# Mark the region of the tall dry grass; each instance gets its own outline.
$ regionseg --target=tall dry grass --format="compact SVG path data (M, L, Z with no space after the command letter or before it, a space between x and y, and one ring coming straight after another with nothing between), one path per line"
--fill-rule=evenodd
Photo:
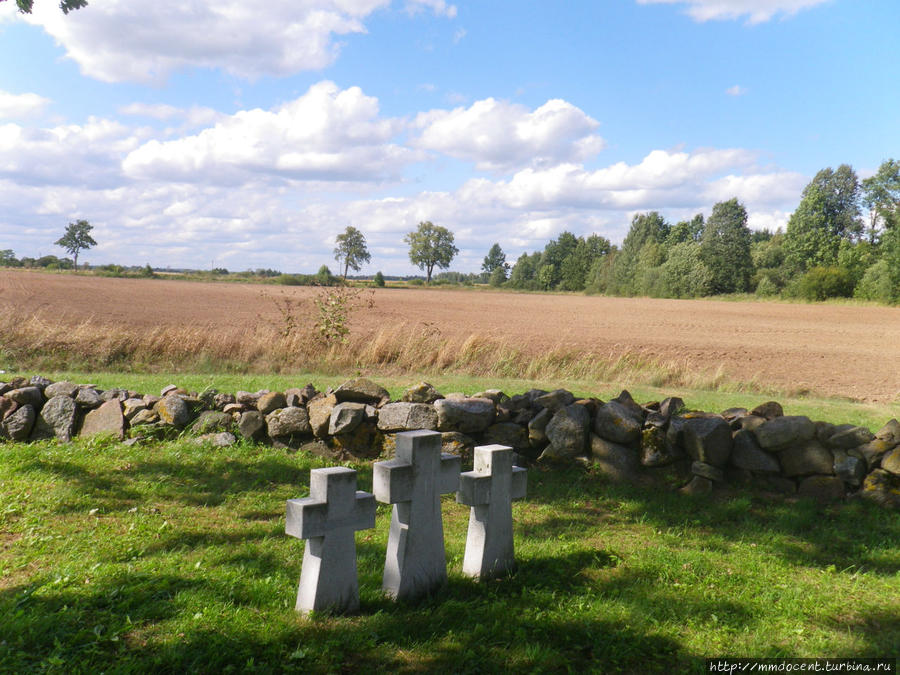
M615 381L656 386L674 386L726 391L762 391L756 382L740 383L728 380L721 366L714 370L700 370L685 361L655 359L638 353L600 353L563 347L535 351L503 339L474 334L464 338L449 338L427 323L395 325L370 333L350 332L344 341L324 340L310 321L289 320L223 328L199 325L145 329L104 323L93 318L68 324L46 315L28 315L12 310L0 315L0 366L8 370L62 370L154 372L279 373L298 371L329 373L365 372L372 375L443 374L549 380Z

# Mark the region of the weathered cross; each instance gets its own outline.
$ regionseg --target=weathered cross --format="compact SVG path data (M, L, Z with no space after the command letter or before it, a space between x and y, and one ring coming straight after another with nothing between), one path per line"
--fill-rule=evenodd
M515 568L511 500L525 498L527 472L524 468L513 466L513 451L510 447L499 445L478 446L474 450L474 471L461 473L457 499L459 503L471 506L463 570L466 575L479 578L496 577Z
M447 576L440 499L441 494L454 492L459 488L460 458L454 455L441 453L441 433L422 430L396 434L396 459L374 463L373 478L375 498L379 501L393 505L383 580L383 590L395 599L408 600L430 594L446 582Z
M329 610L340 612L353 612L359 608L359 597L355 539L354 531L374 528L376 506L373 494L356 491L356 471L343 466L310 470L310 498L287 500L286 534L308 541L304 553L296 605L296 610L302 612Z

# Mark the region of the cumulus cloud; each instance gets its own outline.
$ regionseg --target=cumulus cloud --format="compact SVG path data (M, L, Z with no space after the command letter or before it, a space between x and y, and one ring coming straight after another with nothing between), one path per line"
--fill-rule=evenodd
M23 20L40 26L64 48L68 57L76 61L84 74L108 82L134 81L149 82L164 80L172 71L188 66L219 68L239 77L254 78L264 75L282 76L304 70L323 68L333 62L339 50L335 36L367 32L363 21L376 10L389 5L391 0L272 0L262 3L251 3L244 0L217 0L133 2L126 0L92 0L89 10L62 14L54 2L36 2L32 15L25 15ZM449 14L453 6L439 8L440 2L433 2L433 10Z
M824 3L829 0L636 0L640 4L671 4L686 5L686 13L697 21L702 22L713 20L732 20L746 16L749 24L756 24L766 22L777 16L792 16L803 10L811 8Z
M579 162L594 156L606 146L604 140L594 133L599 123L575 106L563 100L553 99L533 111L522 105L488 98L476 102L467 108L460 107L452 110L435 110L419 114L414 123L421 131L415 144L424 149L438 151L456 158L475 162L478 169L496 171L525 166L546 166L562 162Z
M420 221L430 220L453 230L461 252L453 267L475 271L492 242L500 241L509 256L538 249L564 229L585 235L595 231L617 243L625 236L631 216L637 211L658 210L671 220L710 210L715 202L737 197L747 205L752 227L778 227L796 204L806 179L798 174L758 165L756 154L744 149L653 150L636 163L616 162L593 170L579 160L595 156L602 143L595 132L598 123L570 104L554 100L534 110L490 99L463 109L427 112L414 119L381 118L377 101L357 88L342 89L323 81L298 98L272 110L247 110L220 117L212 126L165 141L166 131L93 117L83 124L36 128L13 123L0 124L0 227L18 256L46 252L59 234L60 224L81 216L95 224L98 247L92 250L91 262L206 267L210 259L227 268L272 267L286 271L311 271L331 261L334 235L351 223L367 234L374 268L397 273L412 272L401 237ZM497 176L472 178L440 190L416 190L414 183L384 183L414 162L424 171L440 152L505 172ZM190 109L139 103L122 108L131 117L178 123L193 114Z
M728 88L725 93L730 96L737 97L742 96L746 94L748 90L744 87L739 85L735 85Z
M621 162L593 171L586 170L582 165L568 163L545 168L527 168L516 173L510 179L494 182L483 179L472 179L461 188L462 198L469 201L497 200L512 208L533 210L552 209L564 206L606 209L661 209L695 203L710 179L726 171L740 167L752 167L754 154L742 149L712 150L692 152L651 151L639 164L631 165Z
M34 93L14 94L0 90L0 119L16 119L29 117L41 113L50 100Z
M164 121L182 121L188 126L199 126L212 124L222 119L226 116L211 108L200 106L192 106L188 108L181 108L166 104L150 104L138 102L118 107L118 112L123 115L149 118Z
M299 180L354 181L376 182L397 176L404 165L417 157L417 153L391 141L404 128L401 120L379 118L378 100L367 96L356 86L342 91L332 82L322 82L312 86L303 96L274 110L243 110L194 135L170 141L152 140L130 153L123 162L125 173L136 178L232 184L261 176L271 176Z
M34 128L11 123L0 126L0 178L6 177L26 185L48 185L111 186L121 180L119 166L122 157L139 145L142 133L115 121L92 117L84 125L66 125L49 128Z

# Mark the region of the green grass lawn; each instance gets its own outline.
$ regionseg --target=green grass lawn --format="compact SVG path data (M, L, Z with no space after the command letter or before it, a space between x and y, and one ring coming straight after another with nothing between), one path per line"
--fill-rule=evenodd
M301 618L293 610L304 544L284 534L285 500L308 495L309 469L325 465L318 458L263 446L202 447L185 440L126 447L114 441L77 441L73 443L0 444L0 672L394 672L430 670L444 672L701 672L705 656L897 656L900 634L900 516L860 500L829 506L750 493L688 498L666 489L611 484L582 468L529 471L528 499L514 505L518 572L500 580L477 584L460 575L468 510L446 497L443 506L450 583L422 605L396 605L380 594L390 508L380 505L375 529L357 533L362 608L358 616ZM358 465L360 489L371 490L371 467Z

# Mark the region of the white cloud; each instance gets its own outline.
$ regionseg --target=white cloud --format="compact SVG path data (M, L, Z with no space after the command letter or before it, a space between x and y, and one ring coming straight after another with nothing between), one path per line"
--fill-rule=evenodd
M391 0L269 0L263 3L251 3L244 0L213 0L133 2L128 0L92 0L89 9L64 15L54 2L36 2L33 15L25 15L24 20L40 26L64 48L68 57L76 61L84 74L108 82L134 81L145 82L162 81L175 70L189 66L219 68L239 77L254 78L264 75L282 76L304 70L323 68L333 62L339 50L335 36L366 32L363 20L376 10L388 6Z
M11 123L0 126L0 227L18 256L48 253L66 221L84 217L97 227L90 262L206 267L211 259L230 269L269 267L290 271L312 271L332 261L333 236L351 223L366 234L373 257L370 272L413 273L401 237L423 219L451 228L461 252L454 269L477 270L489 246L498 240L512 260L523 251L538 250L565 228L582 236L596 232L619 243L634 212L656 209L673 221L700 211L708 213L715 202L737 197L747 205L752 227L782 226L806 182L803 176L774 168L759 168L755 153L742 149L653 150L637 163L618 162L590 170L576 159L586 154L583 147L597 142L595 121L565 102L551 102L535 110L488 100L482 116L477 104L462 110L432 111L413 121L379 117L378 101L356 88L344 89L323 81L295 100L273 110L249 110L223 116L212 126L168 142L160 139L166 131L96 118L79 125L33 128ZM374 184L395 175L409 163L422 160L421 171L429 170L421 135L403 144L404 133L436 131L430 149L493 166L506 162L509 174L492 178L473 178L439 191L416 191L413 183ZM176 122L191 114L190 109L134 103L122 109L129 114ZM475 130L491 137L483 141L467 141Z
M467 34L466 28L460 28L454 33L453 40L454 44L457 44L464 39Z
M119 162L125 154L138 146L143 131L132 129L115 121L91 117L84 125L65 125L46 129L21 126L17 124L0 125L0 178L6 177L26 185L47 185L110 186L120 182Z
M568 102L557 99L551 100L532 112L522 105L488 98L476 102L469 107L450 110L435 110L417 115L414 125L422 130L416 144L421 148L439 151L456 158L473 161L480 170L502 170L529 165L543 166L572 161L582 161L598 154L605 146L603 139L594 133L599 123Z
M823 4L829 0L636 0L640 4L670 4L687 5L686 12L695 20L701 22L712 20L732 20L747 16L748 23L755 24L766 22L777 16L792 16L803 10Z
M746 94L748 90L744 87L739 85L735 85L726 89L725 93L730 96L737 97L742 96Z
M118 107L118 112L123 115L142 117L165 121L172 120L183 121L186 126L193 127L209 125L223 119L227 116L208 107L194 106L187 108L181 108L166 104L148 104L138 102Z
M367 96L357 87L341 90L332 82L321 82L311 87L303 96L272 111L258 109L241 111L194 135L165 142L152 140L130 153L123 163L124 171L131 177L231 185L264 175L299 180L350 181L376 182L397 176L404 165L418 157L416 152L391 141L403 128L403 121L378 118L378 100Z
M457 17L457 8L454 4L449 4L444 0L407 0L406 5L407 12L414 14L419 12L424 8L430 9L437 16L443 16L451 19Z
M473 202L481 200L496 200L512 208L532 210L556 209L564 206L569 207L609 209L662 209L701 202L700 197L708 181L726 171L740 167L751 168L754 158L753 153L738 149L702 150L692 153L656 150L651 152L637 166L620 162L599 170L589 171L579 164L562 164L542 169L528 168L518 172L511 179L493 182L482 179L469 180L461 189L461 198Z
M702 195L709 201L721 201L736 197L745 202L756 204L776 205L796 202L808 179L801 174L793 172L778 171L770 173L760 173L745 175L727 175L708 183Z
M17 119L29 117L41 113L50 100L33 93L15 94L0 90L0 119Z

